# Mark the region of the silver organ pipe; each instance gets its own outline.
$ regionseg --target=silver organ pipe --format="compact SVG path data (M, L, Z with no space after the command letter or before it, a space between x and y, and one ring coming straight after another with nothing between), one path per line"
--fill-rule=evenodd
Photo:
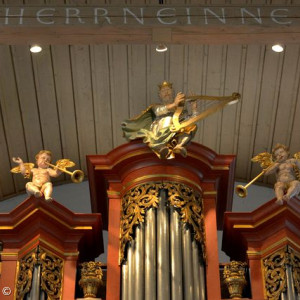
M160 194L160 204L157 210L157 300L170 300L170 279L169 274L170 270L169 259L169 217L166 206L166 191L161 189Z
M170 238L171 248L171 284L172 300L183 300L183 282L182 263L182 259L181 236L181 226L178 213L172 206L170 209L170 228L172 228L170 233L171 239Z
M158 193L158 206L147 209L144 216L144 222L140 223L135 228L132 241L128 242L127 249L122 265L122 300L205 300L205 265L201 247L199 243L193 238L194 233L191 228L182 221L180 213L177 208L170 204L167 189L160 189Z
M156 300L156 231L155 233L156 225L156 210L152 208L147 211L146 215L145 226L145 300Z

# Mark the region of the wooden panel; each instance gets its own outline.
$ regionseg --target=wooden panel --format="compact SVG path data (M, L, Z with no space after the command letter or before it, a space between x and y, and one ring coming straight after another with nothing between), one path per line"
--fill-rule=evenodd
M280 84L280 91L278 104L276 118L274 124L275 127L273 139L273 146L277 143L282 143L286 145L290 145L290 135L294 121L294 118L298 118L295 114L297 97L300 72L299 51L299 46L289 45L285 48L283 66L282 76Z
M245 63L244 65L245 57L245 47L241 46L234 45L232 46L228 46L227 52L226 65L226 74L224 91L224 95L230 95L234 92L238 92L241 93L243 78ZM237 149L238 133L239 121L239 117L241 106L241 99L238 104L230 105L225 107L222 112L222 120L220 142L220 147L218 152L224 154L232 154L236 153Z
M8 145L3 124L3 120L1 110L2 112L2 104L0 107L0 144L1 154L0 175L0 200L2 200L4 196L13 195L15 192L13 177L14 176L21 176L18 174L14 175L10 173L10 169L16 165L11 163L11 159L10 155L8 151Z
M82 170L86 171L86 154L96 154L95 128L94 109L91 76L90 55L88 46L72 46L71 49L72 69L74 96L76 111L76 117L78 134L79 148L79 152Z
M128 47L128 70L129 100L129 112L131 117L138 115L142 111L144 110L147 105L146 97L147 95L147 89L146 66L146 45L133 45Z
M68 158L75 162L76 168L80 168L79 148L78 141L74 99L70 57L70 50L69 46L51 46L52 53L54 78L55 82L57 103L61 133L62 149L62 155L64 158Z
M300 138L299 140L300 134L300 117L299 119L300 111L300 93L298 93L297 96L297 103L295 111L295 116L292 130L291 131L291 137L290 148L291 154L293 154L300 151ZM298 89L299 87L299 81L298 83Z
M225 64L225 59L226 51L225 46L210 46L208 54L208 65L205 89L205 94L209 95L222 96L224 88ZM207 118L203 120L204 131L203 142L204 145L207 146L215 151L218 151L219 147L222 116L222 112L217 112Z
M108 50L108 46L104 45L100 45L96 46L91 46L91 60L92 80L93 84L94 106L96 139L97 153L100 154L105 154L110 151L113 147L112 134L112 115L110 93L110 74L109 65Z
M25 136L26 147L28 155L28 160L31 162L35 162L35 156L40 150L44 148L41 130L41 123L37 101L32 63L30 52L28 46L13 46L12 49L18 92L20 101L20 105Z
M37 97L40 114L42 132L43 138L43 142L44 148L52 151L53 155L53 159L58 159L62 158L62 149L61 140L59 119L57 107L55 86L54 85L53 71L51 55L49 47L43 47L43 51L32 55L35 79Z
M155 51L155 46L149 46L147 48L147 64L146 68L147 78L147 106L153 103L157 103L160 101L158 95L158 85L165 80L169 80L167 72L167 68L165 67L167 54L165 53L159 53Z
M170 52L170 77L169 75L170 80L173 84L174 89L175 93L182 92L184 93L184 83L185 53L185 47L182 45L172 45L169 50Z
M268 46L265 54L264 67L263 72L262 81L258 111L257 116L257 123L255 137L255 147L254 145L252 156L254 156L258 153L266 151L270 151L272 147L272 140L274 127L273 126L275 119L277 110L279 89L282 71L283 55L275 52L270 49ZM261 170L260 166L256 163L252 165L251 177L256 176Z
M7 158L13 167L17 165L11 162L11 156L20 156L24 161L28 161L28 157L26 149L26 144L24 136L24 131L17 89L16 90L15 73L11 56L11 51L9 47L5 46L0 46L0 68L2 71L0 77L0 102L5 133L8 149L8 153L9 157L4 157ZM23 190L25 184L22 175L18 174L13 176L15 184L16 192ZM3 187L3 194L11 193L14 187L5 185ZM8 183L9 179L0 178L4 183ZM6 176L10 177L9 171L8 167Z
M128 83L128 62L127 45L114 45L110 46L109 59L111 70L110 76L111 80L111 101L113 121L113 125L112 129L113 135L113 147L115 147L126 142L124 138L122 133L121 124L125 119L129 118L129 114Z
M188 48L187 71L187 87L186 94L204 94L203 89L204 85L204 81L206 76L203 71L204 69L204 50L205 46L191 45ZM203 122L198 122L197 126L198 128L195 136L194 141L200 142L200 135L202 131L203 127Z
M246 64L245 68L244 83L242 91L242 96L243 94L241 105L242 105L240 117L240 122L237 158L236 175L237 178L243 178L248 180L250 176L250 158L252 157L255 134L256 121L258 109L258 104L260 92L261 79L262 75L262 70L265 48L257 45L247 46Z

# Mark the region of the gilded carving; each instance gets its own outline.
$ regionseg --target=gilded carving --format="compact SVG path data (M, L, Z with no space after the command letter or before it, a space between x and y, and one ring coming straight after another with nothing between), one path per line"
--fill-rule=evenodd
M31 289L34 265L36 264L36 255L35 251L33 251L20 260L19 264L19 268L16 286L16 291L17 299L21 300L24 298L25 294L29 292Z
M121 220L120 239L120 262L122 262L124 258L126 245L133 239L134 226L143 223L147 208L157 208L159 203L159 191L165 188L168 192L168 200L170 204L176 208L180 215L181 221L187 224L191 227L195 240L201 244L204 257L205 255L205 247L204 222L202 212L202 199L200 194L196 192L191 188L183 184L170 182L166 182L160 183L143 184L132 189L123 197L122 204Z
M41 286L42 290L46 292L48 299L61 299L63 275L62 273L63 267L63 260L51 254L40 248L39 260L41 265Z
M22 300L27 293L31 290L34 266L38 264L41 265L41 279L40 286L43 291L47 294L47 299L52 300L61 299L62 287L62 280L63 260L49 253L41 247L38 247L35 249L20 260L17 280L16 287L16 297L18 300Z
M168 199L171 205L178 209L180 215L181 221L187 224L191 227L194 234L195 240L200 243L202 248L203 254L205 257L205 234L204 229L203 208L201 194L197 193L191 188L183 184L177 183L167 183L163 186L168 190Z
M263 260L264 270L265 284L266 294L268 299L279 299L281 294L286 291L287 285L286 270L286 266L290 261L290 255L288 251L288 247L279 250L273 254Z
M289 247L290 258L290 262L292 267L292 273L294 285L295 288L297 293L300 294L300 254L292 249L293 248Z
M103 273L101 267L101 263L99 262L95 262L91 261L89 262L85 262L80 265L82 266L81 273L81 280L80 278L79 284L83 290L85 299L86 298L90 297L94 298L97 297L98 290L102 282Z
M225 265L223 273L224 282L226 285L228 289L230 296L231 299L237 299L242 298L243 289L247 283L246 279L245 278L245 271L246 263L237 261L233 261L226 265Z
M158 184L147 184L141 185L132 189L123 197L122 204L121 228L120 233L120 263L124 259L125 247L127 243L133 239L133 232L134 226L139 224L140 222L144 222L144 217L147 209L154 207L158 207L158 203L159 201L158 197L159 189L163 188L160 183Z

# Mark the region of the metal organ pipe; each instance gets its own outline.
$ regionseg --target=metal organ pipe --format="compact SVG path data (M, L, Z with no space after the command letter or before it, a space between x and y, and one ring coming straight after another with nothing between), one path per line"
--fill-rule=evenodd
M146 211L143 222L136 226L132 241L128 242L126 259L122 264L122 300L205 300L205 267L200 246L192 237L192 231L181 219L180 210L169 204L168 198L168 190L162 189L158 192L159 201L157 209L152 207Z

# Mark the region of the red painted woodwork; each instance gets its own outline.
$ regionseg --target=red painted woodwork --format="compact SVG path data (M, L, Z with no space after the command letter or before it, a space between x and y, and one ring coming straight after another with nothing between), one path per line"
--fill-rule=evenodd
M74 213L55 201L48 203L42 198L36 198L32 196L23 202L10 212L0 214L0 239L3 243L3 252L0 253L2 262L2 270L0 278L0 287L9 286L12 290L12 294L4 299L14 299L14 289L16 277L16 271L17 261L39 245L55 254L64 260L64 268L63 299L74 299L75 294L76 272L77 260L81 261L92 260L103 252L102 222L100 214L84 214Z
M225 212L222 250L233 260L247 261L250 267L252 298L256 300L264 299L263 288L263 277L261 260L265 257L286 245L292 246L296 251L300 252L300 202L296 197L281 205L276 204L276 199L271 200L250 213L241 213Z
M208 300L220 299L220 289L216 288L216 282L219 282L219 268L217 240L217 227L222 229L223 215L226 210L231 210L234 177L235 155L219 155L204 146L192 142L188 147L188 155L185 159L179 155L174 159L168 160L161 160L144 144L140 141L134 141L118 147L106 155L91 155L87 156L88 175L89 179L92 211L102 213L104 227L108 229L107 287L106 300L117 300L120 296L120 268L118 264L119 255L120 209L122 196L130 189L135 186L150 181L174 181L183 183L198 190L202 190L204 201L204 208L205 228L207 240L207 288Z
M141 177L145 175L161 174L180 175L199 184L207 186L207 191L217 191L217 202L216 204L218 229L222 229L224 212L232 210L232 201L235 161L235 155L219 155L210 149L202 145L195 143L191 143L188 147L188 155L186 159L177 154L176 159L166 160L160 160L148 147L140 141L134 141L117 147L106 155L87 155L88 174L90 187L92 212L101 212L103 220L103 227L107 229L108 221L108 199L107 190L120 191L129 183L134 186L133 179ZM113 184L116 188L111 188ZM157 176L158 181L161 177Z

